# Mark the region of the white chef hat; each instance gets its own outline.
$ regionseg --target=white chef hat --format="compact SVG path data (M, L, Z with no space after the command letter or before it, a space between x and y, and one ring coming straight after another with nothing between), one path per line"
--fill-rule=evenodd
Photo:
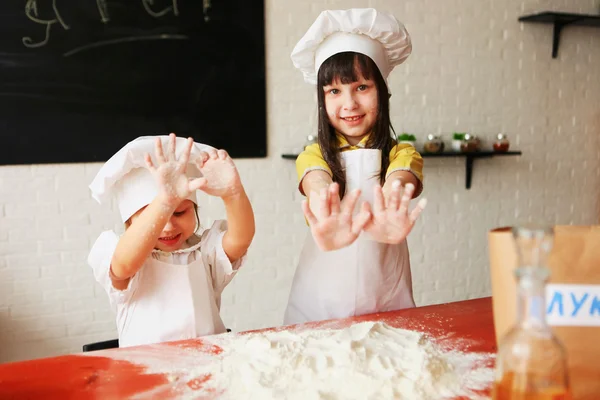
M363 54L371 58L377 66L386 82L389 74L394 67L404 62L411 53L412 49L411 39L403 24L398 21L393 15L378 11L372 8L336 10L323 11L295 47L292 52L291 57L295 67L301 70L305 81L312 84L316 84L318 71L323 62L333 55L343 52L355 52Z
M102 204L109 202L114 197L117 202L121 217L123 222L127 221L130 217L153 200L159 192L155 179L146 167L145 154L149 153L153 162L157 166L157 160L154 153L156 136L142 136L128 143L107 161L102 167L88 188L92 190L92 197ZM195 142L192 148L186 172L187 178L195 178L203 176L195 163L203 151L213 150L213 147ZM176 157L180 156L186 147L187 139L176 137ZM168 148L169 136L160 136L165 153ZM187 198L197 204L196 191Z

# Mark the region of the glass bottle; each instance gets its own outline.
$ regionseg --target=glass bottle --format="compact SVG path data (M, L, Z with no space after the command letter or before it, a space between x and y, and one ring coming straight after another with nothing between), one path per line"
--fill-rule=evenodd
M545 286L550 274L547 266L547 257L552 247L554 234L552 228L532 228L521 227L512 229L518 252L519 265L515 272L517 283L517 323L500 342L496 362L495 379L493 393L493 400L570 400L570 394L565 350L546 322Z

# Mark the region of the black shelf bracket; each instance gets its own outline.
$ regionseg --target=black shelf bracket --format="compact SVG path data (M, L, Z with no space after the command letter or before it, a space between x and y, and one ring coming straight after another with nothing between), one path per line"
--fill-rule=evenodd
M457 157L465 157L465 187L468 191L472 185L473 172L475 159L490 158L498 156L517 156L522 154L521 151L509 151L505 152L485 151L476 151L472 152L454 152L432 153L421 153L422 157L427 158Z
M465 173L466 179L465 186L467 190L471 188L474 158L467 155L465 165L466 169Z
M568 25L575 25L593 27L600 27L600 15L580 14L556 12L542 12L540 13L518 17L520 22L529 22L553 24L553 35L552 58L557 58L561 34L564 27Z
M556 22L554 23L553 32L553 41L552 54L552 58L557 58L558 54L558 50L560 42L560 37L563 27L567 25L566 23L562 23Z
M477 151L473 152L453 152L431 153L421 153L422 158L440 158L461 157L465 157L465 186L467 190L471 188L473 172L474 162L475 159L490 158L497 156L517 156L523 153L520 151L509 151L505 152L483 151ZM298 156L297 154L281 154L282 158L291 160L295 160Z
M466 178L465 183L465 187L468 191L471 188L473 171L474 160L477 158L485 158L483 157L490 158L494 155L488 154L466 153L465 168L465 176Z

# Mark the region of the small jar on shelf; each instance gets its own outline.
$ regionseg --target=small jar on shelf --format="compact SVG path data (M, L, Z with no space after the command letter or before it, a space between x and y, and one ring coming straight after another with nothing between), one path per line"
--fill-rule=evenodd
M463 152L475 152L479 150L479 142L477 138L469 134L465 134L460 146L460 150Z
M495 152L506 152L509 150L510 144L505 134L499 133L496 140L493 145L493 148Z
M444 148L444 143L439 136L435 136L435 135L430 134L427 136L427 140L424 144L423 148L425 153L439 153L443 152Z

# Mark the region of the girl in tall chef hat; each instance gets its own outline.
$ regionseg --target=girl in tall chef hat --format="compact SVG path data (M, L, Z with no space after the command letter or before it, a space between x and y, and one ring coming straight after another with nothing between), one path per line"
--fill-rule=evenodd
M184 139L171 136L153 136L141 137L129 143L104 164L90 186L94 198L103 204L115 200L126 228L122 237L111 231L103 232L96 241L88 257L96 279L104 288L115 311L120 347L192 338L226 331L219 314L221 293L244 262L246 252L253 238L255 229L253 212L234 163L225 151ZM196 190L221 198L225 206L227 221L221 220L197 235L198 225Z
M389 112L390 93L387 78L392 69L406 60L412 49L410 37L406 29L394 16L372 9L350 9L323 11L293 50L291 57L294 64L303 74L305 81L316 86L318 101L318 143L307 146L296 160L300 191L309 198L303 202L303 210L311 231L306 240L295 275L284 320L288 324L358 315L414 307L409 256L406 239L427 201L423 199L409 212L409 201L421 193L423 186L423 161L419 153L410 144L397 144L393 138ZM363 204L355 211L358 202Z

